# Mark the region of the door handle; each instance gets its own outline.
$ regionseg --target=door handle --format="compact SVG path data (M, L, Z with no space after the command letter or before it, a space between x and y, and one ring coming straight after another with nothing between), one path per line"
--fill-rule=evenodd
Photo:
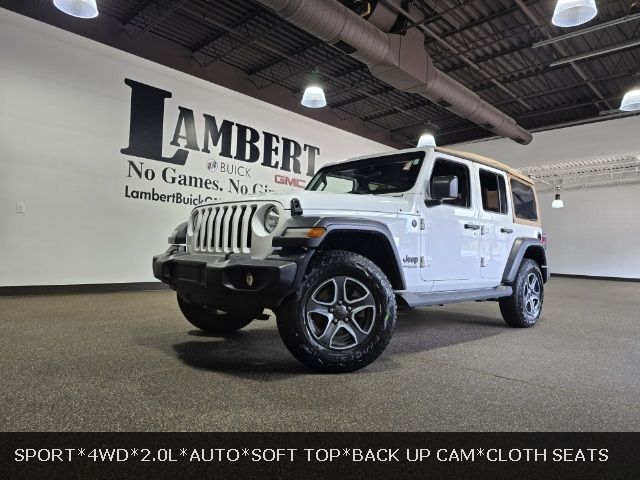
M468 223L464 225L464 229L475 230L473 231L478 230L481 228L480 225L476 224L472 224Z
M501 234L502 233L511 234L513 233L513 229L503 227L503 228L500 229Z

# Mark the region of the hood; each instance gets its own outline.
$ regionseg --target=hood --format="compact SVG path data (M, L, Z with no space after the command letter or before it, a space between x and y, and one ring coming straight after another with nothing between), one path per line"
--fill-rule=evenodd
M291 200L297 197L305 214L309 211L327 210L361 211L387 213L398 213L402 211L406 212L409 208L409 202L400 196L380 195L361 195L345 193L329 193L301 190L289 192L272 192L250 195L229 197L224 200L210 202L205 205L212 205L243 202L266 202L271 201L280 203L287 210L291 208Z

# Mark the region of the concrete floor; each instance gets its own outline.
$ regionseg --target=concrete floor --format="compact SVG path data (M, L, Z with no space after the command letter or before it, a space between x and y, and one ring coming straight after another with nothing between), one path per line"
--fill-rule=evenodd
M274 322L256 322L244 331L227 338L206 337L191 328L180 315L172 291L0 298L0 430L67 430L74 431L153 430L322 430L345 431L388 430L533 430L640 430L640 283L629 283L553 278L547 286L545 310L539 326L524 331L506 328L494 303L474 303L418 310L401 314L391 345L378 361L362 371L345 375L320 375L308 373L292 358L281 343Z

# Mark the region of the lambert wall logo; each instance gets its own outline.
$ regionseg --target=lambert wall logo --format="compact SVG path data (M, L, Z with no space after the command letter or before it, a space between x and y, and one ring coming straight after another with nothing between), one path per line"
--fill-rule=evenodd
M165 110L165 100L172 97L173 93L129 79L125 79L125 84L131 88L131 106L129 146L120 151L124 154L184 166L191 151L202 152L210 155L214 149L214 154L224 158L288 172L310 176L314 174L316 159L320 152L320 148L265 131L259 131L249 126L203 113L204 121L204 129L199 133L196 128L196 115L192 109L180 106L171 145L179 148L170 156L163 156L163 130Z

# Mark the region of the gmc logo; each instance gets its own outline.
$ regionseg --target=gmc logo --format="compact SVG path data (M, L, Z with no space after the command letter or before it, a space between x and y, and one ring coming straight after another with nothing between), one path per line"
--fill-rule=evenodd
M284 175L276 174L274 178L275 183L280 185L291 186L301 188L305 188L306 181L301 179L293 178Z

